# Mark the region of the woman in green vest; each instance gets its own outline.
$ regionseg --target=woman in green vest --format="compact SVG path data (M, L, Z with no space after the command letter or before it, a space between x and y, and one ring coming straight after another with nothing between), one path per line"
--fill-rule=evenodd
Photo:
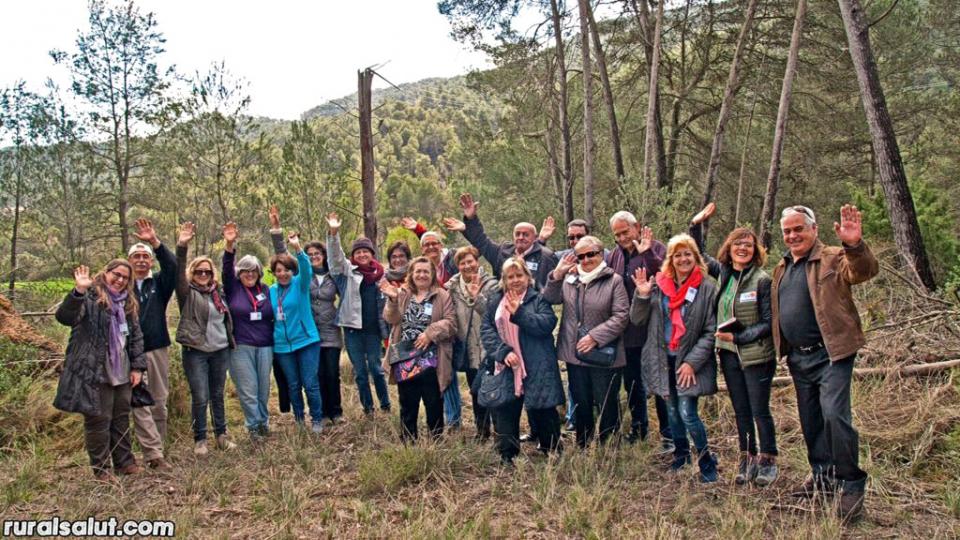
M751 229L741 227L734 230L728 235L718 251L716 260L706 255L709 274L718 280L716 348L735 414L741 455L735 479L737 486L750 482L761 487L770 485L778 476L775 428L769 406L771 388L776 368L776 359L772 340L771 279L763 269L766 259L766 252ZM690 230L691 235L702 246L701 223L714 212L705 210L694 218Z

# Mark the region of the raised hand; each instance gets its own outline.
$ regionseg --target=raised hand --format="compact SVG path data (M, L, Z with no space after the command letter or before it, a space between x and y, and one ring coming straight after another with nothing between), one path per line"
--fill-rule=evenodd
M382 279L378 284L379 290L387 297L391 300L397 300L399 293L399 288L392 284L386 279Z
M691 224L696 225L703 222L708 220L715 213L716 209L716 203L710 202L699 212L691 219Z
M553 273L553 277L559 280L576 268L577 264L577 260L576 256L572 251L563 257L559 262Z
M654 281L653 277L648 278L646 268L640 267L633 274L632 278L636 287L635 291L638 296L645 297L649 297L653 287Z
M505 296L506 300L505 304L505 308L511 315L515 314L521 305L524 293L518 291L508 290Z
M293 231L288 234L288 242L293 249L293 251L299 253L302 249L298 231Z
M337 235L342 223L339 217L335 212L330 212L326 218L330 235L333 236Z
M476 275L472 280L467 282L467 291L472 299L476 299L479 294L481 289L481 285L479 275Z
M270 206L269 213L269 217L271 229L280 229L281 227L279 212L278 206L274 204Z
M75 287L76 291L81 294L85 293L93 283L93 280L90 276L89 267L82 265L74 270Z
M854 246L859 244L862 239L862 224L861 215L858 209L852 205L844 205L841 209L841 219L840 223L834 223L835 232L842 243L848 246Z
M136 231L132 234L140 241L149 244L155 248L159 246L160 242L157 236L154 228L151 222L147 219L143 218L139 218L135 222Z
M418 223L415 219L406 216L401 218L400 222L402 226L406 229L411 231L415 231Z
M556 228L555 224L555 220L552 216L548 216L543 222L538 237L541 242L545 243L551 238L554 233Z
M227 251L232 252L238 237L238 228L235 222L231 221L224 225L222 229L223 238L225 242Z
M465 231L466 227L463 221L453 218L443 218L442 221L447 229L452 232L461 232Z
M651 248L654 238L654 237L651 227L644 227L641 231L641 238L639 242L635 240L633 242L635 248L638 254L642 254Z
M196 228L193 222L188 221L181 224L178 238L177 245L182 247L187 246L190 241L194 238Z
M480 203L473 200L472 196L468 193L465 193L460 196L459 203L463 211L463 214L466 219L472 219L476 217L477 213L477 209Z

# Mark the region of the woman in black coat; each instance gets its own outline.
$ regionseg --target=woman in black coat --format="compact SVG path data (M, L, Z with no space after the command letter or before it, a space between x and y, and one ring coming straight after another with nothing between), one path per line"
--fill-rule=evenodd
M54 403L55 408L68 412L77 412L84 415L85 442L95 477L99 480L109 480L111 459L114 471L121 475L138 473L142 471L132 454L129 436L129 417L132 387L140 384L146 363L143 347L143 337L139 323L138 306L132 283L133 268L125 259L114 259L102 271L91 278L88 267L80 266L74 271L75 287L62 302L55 315L58 322L72 328Z
M557 318L551 306L535 288L532 276L523 259L511 258L502 265L500 289L492 294L488 301L488 307L481 325L481 341L487 355L484 368L489 374L509 366L515 374L515 400L491 411L497 438L497 447L503 461L508 464L520 453L519 424L521 410L525 408L532 432L536 433L541 451L559 450L560 442L559 419L556 407L565 401L559 370L553 336Z

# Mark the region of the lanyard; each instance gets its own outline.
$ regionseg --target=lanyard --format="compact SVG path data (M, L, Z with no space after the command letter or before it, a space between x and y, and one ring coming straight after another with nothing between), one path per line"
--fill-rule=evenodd
M290 289L291 285L289 285L285 288L281 288L277 286L280 291L278 295L278 312L280 320L285 320L284 312L282 304L286 296Z
M258 312L260 303L256 298L262 295L261 285L258 282L257 287L257 297L251 294L250 289L244 286L244 290L253 308L253 312Z

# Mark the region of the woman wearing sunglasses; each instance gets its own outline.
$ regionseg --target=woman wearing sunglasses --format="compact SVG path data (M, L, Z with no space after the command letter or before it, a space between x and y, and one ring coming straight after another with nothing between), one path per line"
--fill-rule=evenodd
M208 404L212 414L217 447L221 449L232 449L237 446L227 438L227 431L224 398L224 389L231 351L235 346L232 319L223 290L218 282L214 264L210 257L200 256L187 263L188 245L195 235L195 225L190 221L181 225L176 252L178 267L176 295L181 315L176 334L176 341L182 345L182 358L192 397L192 425L195 445L194 452L196 456L204 456L208 453L207 442L207 414Z
M630 303L622 278L605 264L603 244L597 237L585 236L576 243L572 253L567 254L549 276L543 295L548 302L563 305L558 342L558 358L567 363L571 391L575 405L574 422L577 443L582 448L587 446L595 431L594 407L599 409L599 441L603 442L619 431L620 420L619 397L623 368L626 362L621 336L628 323Z

